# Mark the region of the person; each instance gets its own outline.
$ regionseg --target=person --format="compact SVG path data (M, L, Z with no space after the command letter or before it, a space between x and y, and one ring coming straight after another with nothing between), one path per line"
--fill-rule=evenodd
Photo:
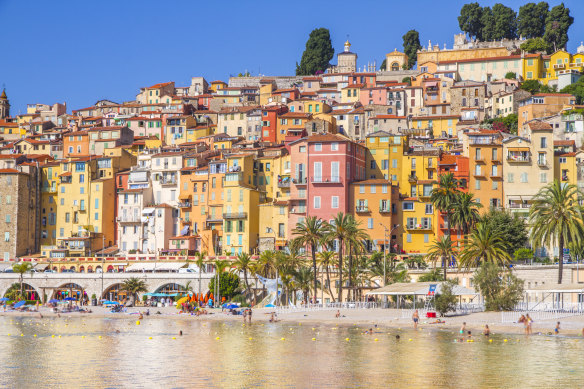
M524 327L524 332L526 336L528 333L527 326L527 322L525 317L526 316L522 314L518 320L517 323L523 323Z
M149 309L147 309L146 312L146 316L149 316L150 314Z
M183 331L181 329L179 332L179 336L182 336L183 335Z
M340 310L337 310L337 312L335 316L337 317L335 318L340 318Z
M532 326L533 320L528 313L527 315L526 313L525 321L526 319L526 330L527 334L532 334Z
M413 323L414 327L414 329L417 329L417 327L419 319L419 315L418 310L415 310L412 316Z
M490 335L490 330L488 325L485 325L484 331L483 332L484 336L489 337Z
M463 336L466 330L466 322L463 322L460 330L460 334L463 334Z
M269 322L274 322L275 320L274 314L272 311L271 316Z
M141 311L139 313L139 320L142 320L143 319L143 315Z
M247 314L247 309L244 309L243 311L243 315L242 313L244 323L246 322Z
M560 322L558 321L554 331L557 336L559 334L560 326Z
M248 316L249 322L251 325L252 315L252 310L250 307L248 310Z
M473 337L472 336L470 329L469 331L467 331L468 340L469 340Z
M398 342L400 339L400 335L396 335L396 337L395 337Z

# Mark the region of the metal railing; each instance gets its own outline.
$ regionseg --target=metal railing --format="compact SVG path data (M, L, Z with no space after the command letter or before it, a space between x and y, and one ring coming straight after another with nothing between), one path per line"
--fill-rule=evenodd
M276 308L279 313L304 312L313 311L321 311L343 309L368 309L379 308L380 304L373 302L344 302L340 303L311 304L290 305L284 306L279 306Z
M531 318L535 321L552 320L565 317L584 315L584 302L576 303L567 303L555 302L541 303L534 302L530 303L521 303L517 304L513 311L501 312L501 319L502 323L516 323L521 316L529 314Z

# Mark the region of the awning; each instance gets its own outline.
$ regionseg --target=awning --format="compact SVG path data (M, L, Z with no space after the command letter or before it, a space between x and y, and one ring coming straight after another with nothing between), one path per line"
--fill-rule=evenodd
M39 271L43 271L50 265L46 264L37 264L34 266L34 270Z
M150 219L146 216L142 216L141 218L141 222L144 223L148 222L148 219Z
M509 146L508 151L514 151L529 152L530 150L530 148L528 147L510 147Z
M156 263L149 262L151 263L134 263L130 265L126 268L126 272L136 272L149 271L153 271L156 265Z
M155 208L144 208L142 212L143 215L150 215L154 213L155 212Z
M0 272L4 272L6 269L10 269L12 268L12 264L8 264L4 263L2 264L0 264Z
M178 271L178 270L186 265L186 262L171 262L167 263L157 263L155 269L155 271Z
M189 227L188 225L186 226L182 229L181 228L180 235L180 236L184 236L188 235L189 231Z
M443 282L413 282L411 283L397 283L373 290L366 293L368 295L427 295L431 284L437 285L435 293L440 294ZM457 296L464 295L478 295L475 291L459 285L452 286L452 293Z
M427 82L424 84L428 87L435 87L439 84L438 83L437 81L430 81L432 82Z

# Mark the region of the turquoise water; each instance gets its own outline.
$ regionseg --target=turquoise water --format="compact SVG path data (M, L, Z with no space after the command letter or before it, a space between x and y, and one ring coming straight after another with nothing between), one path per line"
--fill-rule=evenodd
M422 331L383 329L372 335L362 335L363 328L303 325L279 323L262 325L257 323L243 327L240 322L204 322L189 318L145 318L138 326L133 315L121 319L81 318L37 318L0 317L0 386L5 387L209 387L353 387L414 388L425 387L484 388L571 388L584 386L584 370L581 358L584 352L584 340L567 338L509 336L506 343L503 336L494 335L492 344L479 335L474 342L454 343L458 335L448 331ZM397 333L402 338L398 341L394 338Z

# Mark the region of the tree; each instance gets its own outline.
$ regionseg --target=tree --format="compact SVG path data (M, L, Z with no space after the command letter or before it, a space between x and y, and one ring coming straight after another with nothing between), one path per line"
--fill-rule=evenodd
M515 72L507 72L504 77L506 79L516 79L517 76Z
M515 261L518 262L526 261L531 260L534 256L534 254L532 250L528 248L520 248L515 251L513 256Z
M443 236L438 239L428 248L428 252L426 256L426 259L434 263L434 269L435 267L435 263L439 260L441 260L443 267L443 278L446 279L447 270L447 266L449 261L452 257L456 255L457 251L455 246L450 237L451 236Z
M452 281L446 281L441 284L441 290L440 294L436 295L434 300L435 306L436 311L442 316L449 312L456 310L457 296L453 294L452 290L456 283Z
M406 77L402 78L401 82L404 83L406 83L411 86L411 77L407 76L409 77Z
M427 273L425 273L421 276L418 278L418 282L427 282L440 281L444 281L444 278L440 270L441 269L433 269Z
M466 4L461 8L460 15L458 18L459 25L461 30L466 33L472 38L476 38L480 41L482 37L481 32L483 25L481 20L483 9L477 1L473 3Z
M255 264L254 268L256 272L267 278L275 277L276 269L276 253L271 250L267 250L262 252L257 263Z
M488 7L483 7L481 17L481 35L479 40L484 41L489 41L496 40L496 19L492 9Z
M336 301L334 295L332 291L330 279L330 268L336 266L337 262L335 259L336 252L332 251L323 251L318 254L318 264L321 268L325 270L328 288L329 294L331 296L333 304Z
M20 263L15 263L12 265L12 269L14 273L18 273L19 275L20 292L20 296L24 295L23 291L23 287L24 281L23 282L24 274L30 272L32 269L32 264L29 262L18 262Z
M388 70L385 68L387 68L386 63L386 58L384 58L380 66L380 71L384 71Z
M250 255L246 253L242 252L237 255L237 260L233 262L234 270L238 272L243 272L244 277L245 289L246 293L249 293L248 272L253 268L253 262Z
M348 222L347 229L348 233L345 242L347 252L349 256L349 287L353 289L353 296L354 300L356 291L352 282L353 279L352 274L353 268L352 264L353 254L359 254L364 252L365 250L364 242L370 240L370 237L365 230L360 227L360 223L350 213L347 218Z
M524 247L528 242L528 232L527 227L523 219L516 214L512 214L507 211L491 208L488 213L483 215L480 222L486 225L490 229L499 232L503 241L506 242L507 248L507 252L510 256L517 250Z
M570 14L570 10L561 3L560 5L553 7L546 17L545 30L543 38L554 51L565 48L568 41L568 30L575 20Z
M531 53L536 53L541 52L545 53L549 51L550 47L546 41L540 37L532 38L527 40L520 45L520 49L526 52Z
M572 84L568 85L561 90L562 93L568 93L574 95L576 98L576 103L580 105L584 103L584 77L580 77L577 82Z
M469 234L468 233L480 219L479 210L482 206L480 203L477 203L472 193L457 192L452 207L452 215L451 215L453 227L459 228L463 235Z
M528 3L520 7L519 10L517 20L517 31L519 35L529 39L534 38L540 38L544 36L546 21L549 11L549 4L543 1L538 3Z
M297 290L301 290L303 292L304 304L308 303L308 298L310 289L310 285L313 277L313 270L309 267L302 267L298 269L293 273L293 281ZM315 289L313 299L316 304L317 289Z
M437 209L441 212L446 214L446 224L448 225L447 234L450 235L452 209L456 196L459 191L459 183L452 173L439 175L439 181L438 186L432 190L430 200L436 209Z
M198 268L199 276L199 288L198 293L201 294L201 282L203 266L205 262L205 259L207 255L207 251L199 251L195 253L195 263Z
M407 69L412 69L415 64L416 64L417 60L417 52L422 49L419 38L419 33L415 30L410 30L402 37L403 41L403 46L404 52L408 57L408 62L406 66Z
M512 310L523 297L523 287L524 281L519 279L507 269L503 269L492 263L483 263L476 272L472 280L474 284L484 299L485 303L485 309L488 311Z
M494 28L494 34L492 39L496 40L507 39L513 39L517 38L517 23L516 19L517 15L515 11L511 8L504 5L500 3L497 3L493 6L492 11L495 23Z
M134 277L132 277L123 281L121 288L121 290L125 291L130 297L130 306L134 305L137 298L138 293L144 293L148 291L147 286L145 281Z
M345 241L350 237L353 220L352 215L339 212L331 223L326 223L326 235L331 240L337 240L338 249L337 256L339 271L339 290L338 301L342 303L343 299L342 293L343 287L343 249L345 245ZM316 275L315 277L315 284L316 282Z
M480 222L475 229L470 235L470 239L466 242L460 256L459 266L466 268L474 267L486 262L493 263L500 265L506 265L511 259L507 251L508 249L507 243L503 240L500 231L494 230L487 224Z
M562 183L558 180L554 181L541 189L534 198L529 216L529 224L531 227L531 239L534 247L542 247L556 245L559 249L558 285L562 283L563 267L563 250L567 242L579 240L584 232L584 223L582 211L579 202L582 198L576 186L572 184Z
M522 83L521 88L522 89L527 91L531 93L531 94L535 94L539 92L541 90L542 86L542 85L539 81L535 80L527 80Z
M227 300L231 299L234 296L239 293L240 277L230 272L221 272L219 275L219 295L215 297L217 298L216 305L219 306L220 304L219 297L220 296L225 298ZM213 291L215 288L216 277L210 279L209 290Z
M322 219L313 216L309 216L300 223L297 223L296 227L293 231L293 233L297 238L299 244L310 246L313 266L314 286L314 297L316 300L317 290L317 275L316 252L319 244L327 232L327 226ZM342 248L339 249L341 253Z
M328 68L330 60L333 59L334 51L330 37L330 33L328 29L324 28L319 28L313 30L310 34L299 65L296 66L296 75L312 75L319 71L324 71Z

